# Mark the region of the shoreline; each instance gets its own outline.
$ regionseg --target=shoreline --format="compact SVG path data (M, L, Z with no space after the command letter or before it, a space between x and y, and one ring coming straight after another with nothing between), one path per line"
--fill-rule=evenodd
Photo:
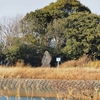
M95 92L95 89L99 89L100 90L100 81L94 80L64 80L52 79L54 80L48 79L49 80L45 79L1 79L0 77L0 95L15 96L33 97L55 97L59 96L59 95L64 97L65 96L68 94L69 94L69 90L72 91L74 92L72 93L80 93L82 91L86 92L87 91L92 94ZM100 91L98 92L100 93Z

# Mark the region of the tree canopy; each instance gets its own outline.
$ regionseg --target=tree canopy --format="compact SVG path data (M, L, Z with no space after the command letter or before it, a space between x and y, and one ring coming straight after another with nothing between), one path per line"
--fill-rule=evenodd
M49 5L41 9L37 10L34 12L27 13L23 20L21 21L22 23L22 31L25 33L31 33L35 32L41 34L45 34L47 31L47 27L50 22L53 22L54 19L58 19L68 17L71 13L76 12L89 12L90 14L91 10L90 12L89 8L86 7L79 2L80 1L74 0L58 0L56 1L58 2L52 3Z
M56 57L61 57L62 61L63 62L70 59L77 59L84 54L86 54L92 58L94 57L98 59L100 59L100 16L97 15L92 13L91 12L89 8L81 4L80 1L74 0L57 0L55 3L53 2L49 5L42 8L26 14L23 19L17 20L19 19L14 20L10 20L11 22L7 24L5 22L4 26L1 22L1 27L0 36L3 41L4 42L0 41L0 51L1 57L0 55L0 60L7 60L10 64L14 64L19 60L23 60L25 64L30 64L33 66L41 66L41 61L43 54L46 50L50 53L52 57L51 66L56 66Z
M65 32L66 38L66 45L63 50L63 51L66 55L72 59L75 58L75 59L84 54L84 53L87 54L92 57L100 57L100 48L99 50L100 46L100 16L94 15L96 14L82 13L74 13L70 15L67 19L67 29L66 27L64 34Z

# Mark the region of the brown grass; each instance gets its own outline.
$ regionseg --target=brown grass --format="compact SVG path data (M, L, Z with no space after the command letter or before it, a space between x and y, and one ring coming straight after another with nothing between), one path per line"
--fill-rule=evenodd
M84 79L91 80L100 80L100 69L90 68L32 68L24 67L26 68L14 67L13 68L11 67L9 68L0 68L0 78L23 78L38 79L61 79L80 80Z
M85 67L94 68L100 68L100 60L95 60L97 59L92 60L89 58L88 57L85 53L84 55L77 60L71 60L61 64L60 67L61 68L71 68L76 67L87 68Z
M60 67L63 68L77 67L87 67L87 66L89 62L90 61L91 61L88 57L88 56L84 54L84 55L77 60L70 60L66 62L61 64Z
M60 65L59 68L42 68L40 67L36 68L32 68L30 65L24 66L24 63L22 62L18 62L17 61L16 66L9 67L1 66L0 69L0 78L22 78L39 79L60 79L77 80L100 80L100 61L96 60L93 61L88 58L87 55L83 55L83 56L78 59L79 60L74 60L68 61Z

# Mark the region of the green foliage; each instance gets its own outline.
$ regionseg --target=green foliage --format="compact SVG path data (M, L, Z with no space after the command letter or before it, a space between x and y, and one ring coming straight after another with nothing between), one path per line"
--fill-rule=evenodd
M61 51L65 44L65 36L64 32L67 26L66 19L71 13L78 12L90 12L88 13L92 12L86 7L79 2L80 1L74 0L57 0L57 2L53 3L52 3L49 5L41 9L34 11L36 12L31 12L26 15L21 22L22 32L25 34L33 34L35 36L36 40L38 40L37 46L36 49L37 47L37 51L39 47L42 54L45 49L43 48L50 48L54 49L55 53L55 55L61 55L62 53L62 51ZM53 54L53 51L52 52Z
M99 58L100 60L100 16L91 13L91 11L86 7L76 0L57 0L57 2L53 3L41 9L37 10L34 12L27 13L25 17L20 21L21 31L24 35L21 37L13 37L9 36L5 39L10 42L7 42L7 47L3 50L3 54L6 55L6 60L10 63L17 63L15 62L21 59L23 60L25 64L29 63L34 66L40 66L42 57L45 50L48 50L52 56L52 63L51 61L52 66L55 66L56 61L56 57L61 57L62 61L62 62L68 59L76 59L83 55L84 53L90 55L88 56ZM1 52L2 54L2 50L0 50Z
M27 33L31 33L35 32L43 34L46 32L46 28L48 23L52 20L52 16L47 12L40 10L36 10L35 12L31 12L31 13L26 15L24 19L21 21L22 27L22 32Z
M46 34L48 37L49 45L59 51L61 51L61 49L65 43L65 37L64 32L66 28L66 23L67 19L65 18L61 18L63 19L57 19L59 20L56 19L51 23L48 25L47 30L47 34ZM52 41L52 42L51 43L51 41Z
M65 12L69 14L69 13L76 12L92 12L89 10L90 9L86 7L79 2L80 1L74 0L57 0L57 2L53 3L52 3L48 6L44 7L43 10L50 11L48 12L53 11L60 10ZM66 15L65 14L65 16L66 16Z
M92 57L100 57L100 51L99 46L100 48L100 23L99 25L100 21L100 17L94 14L84 13L74 13L68 17L67 20L67 27L65 31L66 39L66 45L63 50L63 51L66 55L68 57L71 59L75 59L79 57L85 53L86 54L87 54Z
M43 34L47 33L47 27L50 22L53 22L53 20L58 19L64 18L69 16L71 13L76 12L91 12L88 8L81 4L79 1L75 0L58 0L57 2L53 3L50 4L50 5L43 8L35 11L36 12L31 12L26 15L21 22L22 28L22 32L25 33L30 33L34 34L34 32L41 34Z
M3 45L4 44L0 43L0 62L2 59L3 61L5 57L3 53L2 54L3 49Z
M30 54L34 53L32 51L35 46L36 41L33 35L32 34L28 34L23 37L21 38L14 38L13 41L12 45L9 47L4 49L3 52L6 56L7 63L8 61L10 64L14 64L16 62L20 59L23 59L26 63L30 61L25 59L30 59L30 56L33 56ZM23 56L24 54L24 58Z

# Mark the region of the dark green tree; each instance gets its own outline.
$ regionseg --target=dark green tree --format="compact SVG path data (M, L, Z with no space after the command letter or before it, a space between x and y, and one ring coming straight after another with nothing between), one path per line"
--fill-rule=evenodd
M66 45L63 49L64 55L65 53L67 57L71 59L76 59L85 53L86 54L87 54L93 58L93 57L100 58L100 16L94 15L96 14L82 13L74 13L70 15L67 19L67 27L65 31L66 39Z
M10 48L6 48L2 51L4 52L2 53L6 55L6 59L8 63L9 61L9 64L14 64L19 60L23 60L25 64L30 63L32 65L33 64L32 61L34 60L30 59L33 57L33 59L36 53L35 46L36 48L37 44L36 40L32 34L28 34L20 38L16 37L18 38L15 37L13 40L12 46L8 47Z
M34 12L27 13L26 15L20 23L21 23L21 27L22 33L27 34L33 34L38 41L37 49L37 51L39 47L39 52L40 50L43 55L44 50L48 49L48 47L51 51L50 52L55 55L63 55L61 49L64 47L65 43L65 36L64 32L66 27L67 27L65 21L66 23L66 19L71 13L78 12L86 12L90 13L91 11L86 7L79 2L80 1L74 0L57 0L57 2L53 3L52 3L49 5L41 9L37 10ZM55 51L55 54L54 53L53 51Z
M73 22L72 23L72 24L76 21L72 21L75 15L73 13L77 12L78 15L79 16L80 16L78 13L81 12L86 13L87 11L86 17L91 12L88 8L81 4L79 1L75 0L57 0L57 2L51 4L41 9L37 10L36 10L33 12L27 13L25 17L17 24L17 23L10 24L7 26L12 26L10 27L8 27L10 33L9 34L11 35L7 35L6 40L6 45L3 51L3 53L6 57L6 59L9 63L13 64L17 62L17 61L21 59L24 60L24 63L27 64L29 63L34 66L40 66L41 64L41 60L44 52L47 50L49 51L53 58L52 62L51 62L53 66L54 66L56 62L55 59L58 55L59 56L63 58L67 55L69 55L70 58L70 54L66 53L67 46L66 43L68 44L68 40L70 45L70 43L71 39L77 42L77 40L76 39L72 39L67 33L67 29L68 29L68 33L73 33L72 32L77 25L76 23L73 27L71 24L70 32L69 32L69 28L71 21ZM76 48L79 44L81 47L80 42L76 44ZM81 50L79 54L77 54L78 56L82 54ZM3 29L4 33L6 28L5 26ZM81 33L83 30L84 29L80 29ZM75 52L74 56L76 56L77 57ZM76 35L78 38L77 34L79 33L75 32L77 33ZM79 17L80 19L81 20L83 19ZM74 19L77 20L76 19L78 20L78 18ZM5 34L8 34L8 32L6 31L7 33ZM15 27L12 27L13 25ZM97 31L97 30L98 29L94 30ZM76 49L77 48L73 49L76 50ZM86 22L89 23L91 22ZM99 30L99 25L98 28ZM11 30L14 29L13 31ZM74 43L73 45L75 46ZM68 20L67 18L68 16ZM83 15L82 16L83 18ZM92 30L91 31L92 33ZM68 37L70 38L67 38Z
M56 51L61 52L61 48L65 45L65 36L64 32L66 28L66 24L67 18L63 18L61 19L56 20L58 19L56 19L51 23L48 25L47 30L47 34L44 36L47 36L49 45L50 46L53 48L55 48Z
M27 14L26 15L21 22L22 32L26 34L28 33L37 34L35 33L40 34L46 34L47 32L47 27L50 22L53 22L54 19L58 19L68 17L71 13L76 12L90 12L88 13L92 12L86 7L79 2L80 1L74 0L57 0L57 2L53 3L52 3L49 5L41 9L34 11L36 12L31 12Z

